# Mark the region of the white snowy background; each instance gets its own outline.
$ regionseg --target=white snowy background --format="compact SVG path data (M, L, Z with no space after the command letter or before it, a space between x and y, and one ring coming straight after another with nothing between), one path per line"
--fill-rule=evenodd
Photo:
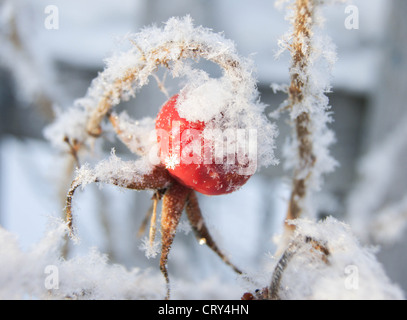
M59 260L58 245L64 237L58 220L63 216L63 197L71 182L66 180L66 161L43 137L42 130L49 122L46 110L37 107L33 97L40 91L62 108L84 95L91 81L104 66L103 60L120 46L123 37L153 23L160 25L171 17L190 14L195 24L211 28L233 40L242 56L252 55L257 71L262 100L273 111L285 97L272 94L271 83L288 83L289 55L274 59L278 41L288 28L283 11L277 10L271 0L193 0L125 0L118 2L110 0L53 0L59 12L59 29L50 31L44 27L45 9L50 1L2 0L0 4L1 37L7 36L10 17L14 17L27 56L6 45L0 48L0 106L1 110L0 133L0 298L44 298L44 267L55 264L59 268L60 288L55 290L52 297L64 298L68 294L88 298L163 298L164 282L158 268L159 258L147 259L141 247L143 239L135 235L149 205L151 193L126 191L110 186L89 186L76 194L73 202L80 244L69 243L68 261ZM405 160L407 145L403 105L403 71L407 67L406 43L401 43L403 24L396 11L407 13L402 1L374 0L356 0L352 2L359 8L359 30L347 30L344 25L346 4L331 5L324 10L326 21L325 30L337 47L338 60L333 71L331 102L337 142L331 149L340 166L334 173L326 176L325 185L319 199L321 215L330 215L349 224L349 229L329 219L324 227L335 233L335 241L346 236L348 248L358 259L361 288L358 293L346 291L330 292L336 285L321 266L316 266L319 277L312 273L312 266L305 270L302 278L296 278L296 268L305 261L294 262L291 280L287 280L287 298L404 298L402 291L407 289L404 229L407 219ZM244 292L267 285L274 263L275 237L281 232L290 190L290 174L279 166L259 171L239 192L219 197L200 197L200 203L211 232L222 249L248 276L239 278L207 248L198 244L189 229L186 220L182 222L170 255L169 267L174 299L239 299ZM133 117L154 116L165 98L154 86L147 86L137 98L137 106L146 106L133 111ZM290 131L282 119L276 155L281 158L280 148ZM328 236L303 222L301 229L323 238ZM335 267L339 269L355 262L339 256ZM303 292L306 281L312 282L315 292ZM388 59L395 59L400 65L390 72ZM376 246L375 254L359 245ZM124 148L118 147L118 153L128 157ZM339 248L345 244L337 242L331 248ZM372 288L363 286L363 282L372 284Z

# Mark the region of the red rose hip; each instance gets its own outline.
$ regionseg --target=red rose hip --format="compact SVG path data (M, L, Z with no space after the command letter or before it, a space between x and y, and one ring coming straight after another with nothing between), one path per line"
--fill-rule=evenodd
M168 101L163 106L157 116L155 124L157 133L157 140L159 144L161 161L166 167L170 174L182 184L194 190L207 195L218 195L230 193L238 189L247 182L252 174L241 174L238 169L244 167L244 165L238 165L237 159L232 166L225 166L224 163L218 163L214 161L207 161L212 158L203 156L213 152L213 146L208 147L208 141L205 140L203 132L206 126L205 122L199 121L188 121L180 116L176 107L179 95L175 95Z

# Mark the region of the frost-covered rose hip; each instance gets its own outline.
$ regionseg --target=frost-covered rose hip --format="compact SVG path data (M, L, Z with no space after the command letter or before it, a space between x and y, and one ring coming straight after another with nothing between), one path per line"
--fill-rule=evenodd
M223 163L208 160L213 152L213 145L204 139L204 131L206 124L201 121L188 121L180 116L176 107L179 95L175 95L170 100L166 102L157 116L155 125L157 132L157 140L159 144L161 162L164 164L171 175L184 185L194 190L207 195L218 195L230 193L238 189L247 182L251 175L249 175L239 173L239 165L236 159L232 164L228 166ZM225 155L224 162L228 161Z
M254 174L257 168L277 163L273 152L276 133L276 128L265 115L265 106L260 101L256 81L253 77L253 65L249 59L242 59L236 50L233 42L201 26L194 28L190 16L181 19L172 18L166 22L163 28L153 27L145 28L140 33L129 35L132 45L128 51L115 55L108 59L106 68L94 80L85 97L76 101L73 107L58 116L55 123L47 129L46 136L54 143L69 151L77 159L79 148L92 147L95 139L104 136L102 123L108 118L116 135L138 159L123 161L112 152L110 157L99 162L95 167L83 166L79 169L67 193L65 210L67 225L72 236L74 231L72 204L75 191L91 183L108 184L131 190L153 190L152 205L144 221L150 220L149 241L145 245L147 256L157 254L155 238L157 223L161 227L161 253L159 265L166 282L166 299L170 298L170 279L167 266L169 255L178 225L184 212L200 244L204 243L238 274L242 273L222 251L211 236L200 208L197 192L212 195L229 193L239 188ZM136 122L124 111L118 114L112 109L119 104L135 96L137 90L148 83L148 77L154 76L159 67L167 68L172 77L186 79L182 92L166 103L156 120L147 117ZM192 66L192 61L206 60L220 66L222 77L211 78L208 73ZM161 201L161 220L157 222L157 205ZM158 145L161 149L161 159L157 160L155 152ZM261 141L261 148L257 148L257 141ZM139 231L146 229L144 222Z

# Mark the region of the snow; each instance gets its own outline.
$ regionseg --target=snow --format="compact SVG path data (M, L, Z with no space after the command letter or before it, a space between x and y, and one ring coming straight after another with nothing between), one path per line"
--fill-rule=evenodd
M64 222L54 218L49 223L42 238L26 250L22 250L16 236L0 227L0 240L2 244L0 251L0 298L7 299L35 298L40 299L161 299L164 295L164 284L162 276L156 271L133 268L129 269L121 265L109 263L108 257L95 248L91 248L84 254L75 256L69 259L61 259L61 252L68 231ZM391 282L376 259L374 250L362 247L358 240L353 236L348 226L332 218L328 218L324 221L317 223L307 220L296 220L297 227L293 242L297 242L297 249L284 270L279 296L284 299L404 299L403 294L399 287ZM260 274L249 273L235 283L222 280L212 275L202 281L198 280L190 282L174 277L174 299L201 299L210 295L214 299L238 299L247 286L254 290L253 285L258 285L272 271L277 259L270 260L268 270ZM325 263L321 254L310 243L305 241L306 237L322 244L330 252Z
M349 226L330 217L323 221L316 223L309 220L298 219L294 222L296 229L293 239L295 250L286 267L283 271L283 275L279 295L281 299L288 299L345 300L349 299L360 300L388 300L404 299L404 294L398 286L390 281L381 265L376 258L374 249L363 247L351 231ZM313 245L312 242L324 247L329 251L327 256ZM307 243L306 239L313 239Z
M178 111L181 117L193 122L197 121L208 122L225 110L225 108L233 99L233 93L230 82L221 81L220 79L204 79L201 84L190 84L188 81L187 87L183 88L182 93L179 98L177 106ZM194 75L195 82L197 77Z
M2 172L8 172L7 176L2 175L2 218L0 259L0 298L7 299L162 299L165 294L165 284L154 256L149 257L155 266L146 267L142 261L145 252L136 248L140 255L130 249L125 226L129 224L128 217L124 219L120 205L142 214L139 206L131 207L123 196L130 194L108 192L110 221L115 225L115 242L120 243L122 254L137 256L131 263L112 261L104 251L105 234L90 203L98 200L90 193L78 194L75 203L80 243L74 245L70 257L63 259L61 253L68 232L65 223L60 220L60 205L56 196L55 184L45 183L38 189L38 182L46 181L43 175L53 179L60 175L61 170L49 170L55 167L55 155L47 144L30 142L29 156L23 161L19 148L27 149L27 144L11 139L2 141ZM269 285L270 278L279 257L268 254L276 249L271 239L280 233L285 213L289 190L278 183L275 187L255 174L242 190L226 196L226 202L220 197L200 197L200 204L209 228L218 244L234 263L245 269L245 274L237 279L207 247L198 245L192 234L184 235L181 228L176 237L170 257L170 273L174 299L240 299L242 293ZM399 288L390 281L375 257L375 249L362 246L348 225L329 217L326 221L316 223L309 220L296 221L297 229L294 239L313 238L326 246L330 253L328 266L319 260L320 254L301 241L301 248L291 261L282 278L282 298L290 299L404 299L403 295ZM44 271L55 266L59 276L58 289L46 289L45 285L56 274ZM27 173L27 168L37 172L36 189ZM24 193L24 202L11 199ZM46 206L38 209L38 201ZM111 161L122 161L111 156ZM24 186L30 190L23 191Z
M164 294L160 287L154 284L162 280L160 275L149 275L147 271L142 271L138 269L126 270L123 266L109 264L106 256L102 254L95 249L91 249L85 256L78 256L69 260L61 260L60 251L65 240L67 230L64 223L59 223L55 221L54 226L48 230L42 239L29 250L23 251L19 248L19 244L14 235L0 227L0 238L2 243L7 245L2 245L0 251L1 260L0 265L1 284L0 295L1 299L22 299L26 298L45 299L159 299ZM48 284L51 276L58 285L50 288ZM54 267L55 273L47 272L50 266Z

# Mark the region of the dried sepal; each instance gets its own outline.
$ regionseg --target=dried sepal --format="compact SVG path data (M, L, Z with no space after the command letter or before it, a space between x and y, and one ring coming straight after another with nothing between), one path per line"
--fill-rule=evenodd
M173 181L167 170L162 166L153 167L150 171L140 170L138 161L122 161L113 154L110 160L100 162L95 168L91 169L86 165L77 170L76 178L73 181L67 195L66 202L65 212L67 224L70 230L71 235L73 235L73 227L72 204L74 194L78 187L83 187L91 183L99 183L110 184L133 190L158 190L167 188Z

